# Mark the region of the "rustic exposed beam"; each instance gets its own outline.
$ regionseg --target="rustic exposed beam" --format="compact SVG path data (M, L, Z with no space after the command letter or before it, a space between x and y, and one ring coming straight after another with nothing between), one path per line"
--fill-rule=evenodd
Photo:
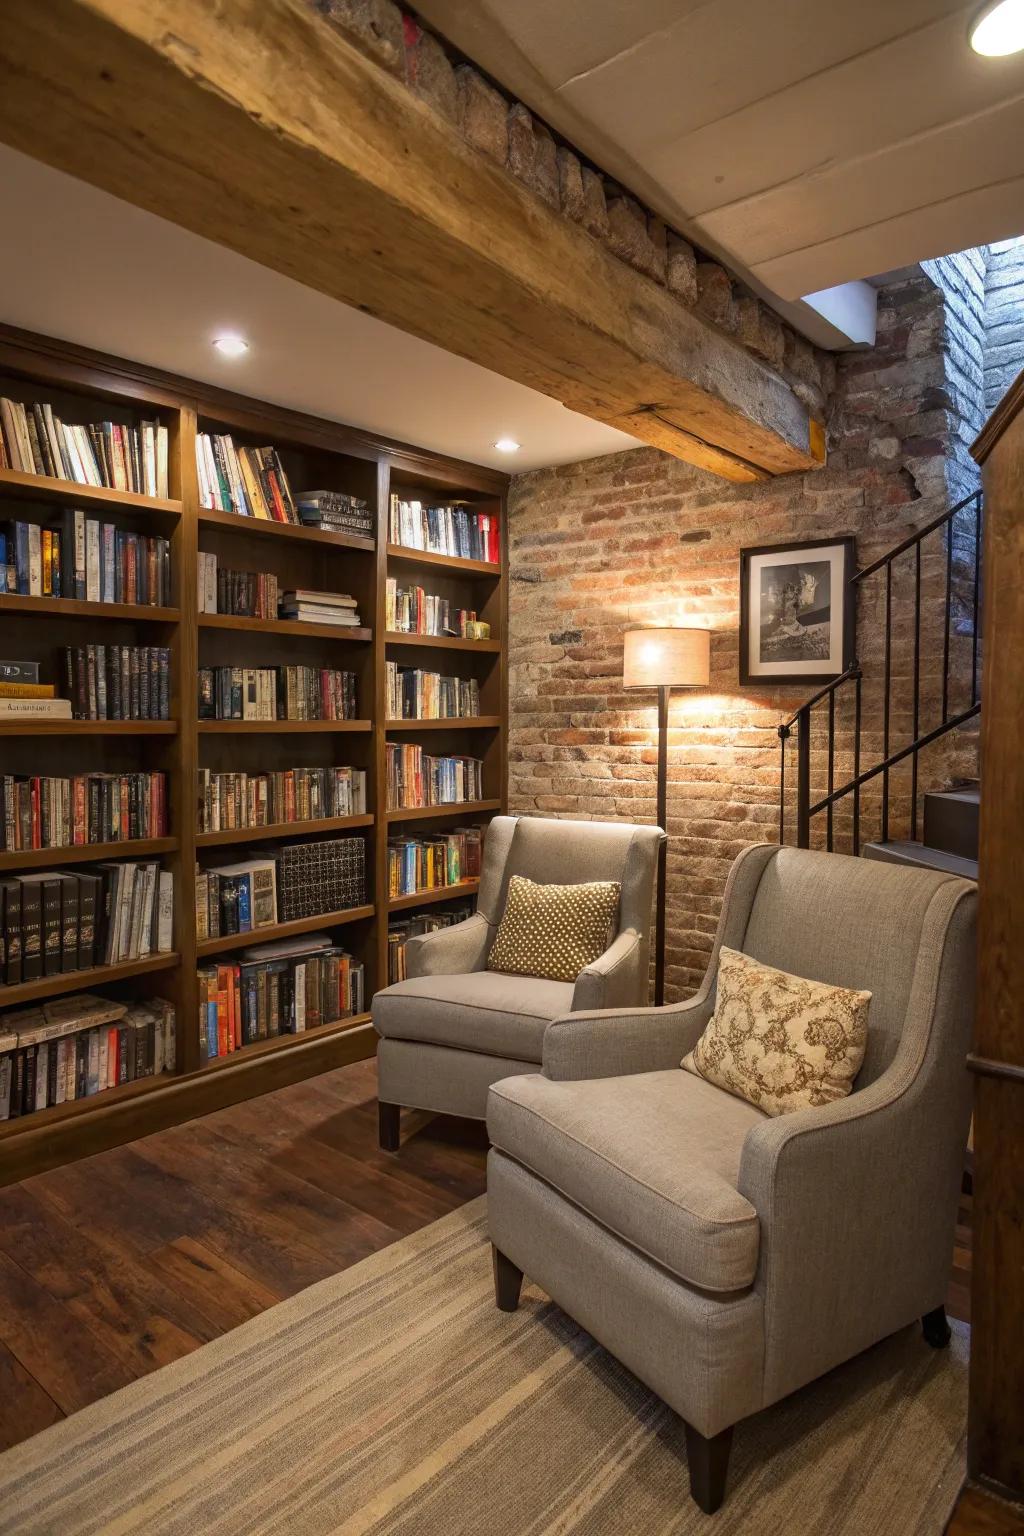
M625 264L465 143L453 128L298 0L49 0L0 0L0 139L312 287L560 400L586 416L627 424L629 432L728 478L744 480L816 466L823 456L806 408L780 376Z

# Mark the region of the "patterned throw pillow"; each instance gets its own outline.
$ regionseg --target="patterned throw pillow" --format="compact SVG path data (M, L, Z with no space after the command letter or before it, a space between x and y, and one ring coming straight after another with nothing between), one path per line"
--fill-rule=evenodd
M683 1068L752 1103L773 1117L810 1107L824 1105L849 1094L864 1057L867 1042L867 1022L871 993L824 984L787 974L725 947L720 951L715 1012L696 1046L681 1062Z
M575 981L583 969L607 950L621 890L618 882L594 882L573 885L539 884L518 875L510 879L505 909L488 960L489 970L561 981Z

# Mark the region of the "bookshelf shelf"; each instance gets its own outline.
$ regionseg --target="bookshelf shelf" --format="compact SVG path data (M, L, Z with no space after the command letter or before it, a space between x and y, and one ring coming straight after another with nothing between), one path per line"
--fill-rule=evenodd
M146 623L178 624L181 617L179 609L154 605L139 605L108 602L95 602L66 598L36 597L3 593L0 597L0 615L4 612L31 615L92 619L124 619Z
M374 553L376 548L374 541L360 536L333 532L324 532L308 526L281 523L208 509L201 509L198 514L199 527L223 528L234 532L313 544L370 553Z
M385 635L385 640L388 645L396 645L422 647L492 654L498 654L501 650L501 643L496 639L472 640L459 637L437 636L388 631Z
M0 395L76 405L68 420L139 422L157 414L167 429L169 498L157 498L0 469L0 515L55 528L68 508L169 543L167 607L0 593L3 657L38 664L40 682L63 682L62 648L94 642L166 646L170 653L169 721L86 721L0 716L0 774L22 778L155 770L166 774L169 837L0 852L0 875L67 870L89 871L101 862L156 860L173 876L174 953L0 988L0 1013L87 989L129 1000L162 997L173 1002L177 1021L177 1070L1 1122L0 1185L372 1053L369 1013L258 1042L204 1064L198 970L219 957L232 964L246 947L327 930L364 968L366 1005L388 978L388 914L475 896L476 880L388 901L388 836L485 823L504 806L507 697L507 582L504 504L508 476L345 426L0 324ZM245 850L355 836L366 846L366 894L360 905L238 935L199 940L195 901L195 869L244 860ZM197 433L230 432L239 447L273 445L294 492L321 488L358 498L369 509L372 537L247 517L201 507L196 462ZM336 767L364 771L369 814L202 832L196 828L198 773L259 774ZM354 671L360 717L352 720L198 720L199 667L282 665L293 660L304 665ZM363 623L358 627L196 612L201 553L214 555L220 568L272 574L281 590L350 591ZM487 509L502 536L502 560L494 564L419 551L388 543L391 496ZM489 797L460 804L386 810L390 743L481 758ZM386 720L388 659L476 678L487 714L438 720ZM492 631L486 641L386 631L388 574L479 615Z
M416 820L438 819L446 817L462 817L500 810L503 802L497 798L492 798L462 803L390 810L385 814L388 823Z
M270 824L248 829L235 828L196 834L196 844L200 847L232 845L282 838L291 838L321 833L358 829L374 825L375 818L370 814L345 817L336 817L294 821Z
M202 613L198 617L199 628L205 628L253 632L275 635L301 636L305 638L323 638L340 641L372 643L373 631L365 627L322 624L293 620L264 620L240 616Z
M369 733L373 727L370 720L313 720L309 721L283 720L199 720L198 725L199 734L220 734L227 735L261 733L278 735L284 733L325 733L329 734L350 733Z
M85 485L70 481L5 468L0 471L0 498L66 503L70 502L94 509L145 511L181 516L182 511L181 500L159 498L115 489Z
M386 548L389 560L408 564L438 567L466 575L482 576L497 580L502 576L502 566L489 562L473 560L429 552L389 543Z
M178 733L177 721L127 720L89 720L41 719L0 716L0 729L5 736L104 736L111 737L172 736Z
M0 871L45 867L105 860L147 858L176 852L179 846L177 837L166 837L153 839L136 839L54 848L0 851Z
M498 715L483 715L474 717L445 717L437 719L390 719L385 722L387 731L444 730L460 729L464 730L491 729L499 727L502 723L502 717Z
M391 898L388 903L389 912L401 911L417 907L424 904L430 904L476 894L479 888L479 880L474 878L443 887L420 891L412 895Z
M368 904L268 926L242 933L199 940L197 946L199 957L214 955L231 950L250 947L315 931L361 920L375 915L376 907Z
M48 976L32 981L0 987L0 1008L55 996L108 983L176 968L180 962L179 954L171 952L152 955L141 959Z

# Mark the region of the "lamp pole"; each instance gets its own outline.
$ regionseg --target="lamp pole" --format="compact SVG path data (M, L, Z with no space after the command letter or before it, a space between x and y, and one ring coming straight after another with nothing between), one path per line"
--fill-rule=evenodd
M657 824L666 834L659 847L657 874L655 955L655 1006L661 1007L664 1002L665 974L667 867L667 756L669 700L671 687L663 684L658 690Z

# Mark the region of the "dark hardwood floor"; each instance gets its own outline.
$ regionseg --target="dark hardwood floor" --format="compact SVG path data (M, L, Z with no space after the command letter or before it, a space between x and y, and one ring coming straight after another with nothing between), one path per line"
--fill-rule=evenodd
M0 1189L0 1448L6 1448L117 1388L189 1352L277 1302L436 1219L484 1191L486 1142L482 1126L424 1115L403 1116L403 1150L397 1158L377 1151L375 1063L359 1063ZM970 1253L970 1200L965 1196L958 1227L948 1303L952 1315L967 1318Z

